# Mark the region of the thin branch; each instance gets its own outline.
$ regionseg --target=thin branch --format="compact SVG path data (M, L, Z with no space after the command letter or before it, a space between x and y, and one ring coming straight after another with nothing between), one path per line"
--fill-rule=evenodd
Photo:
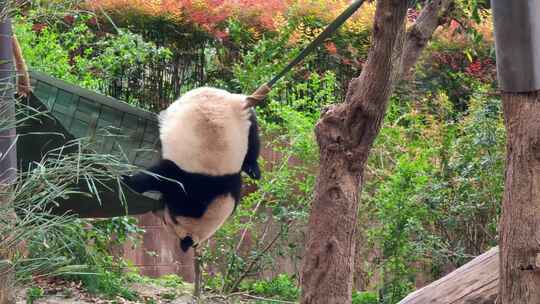
M242 274L235 282L232 286L231 290L236 290L236 289L242 281L250 272L255 265L266 252L271 249L276 242L282 234L284 230L281 230L272 240L271 242L267 244L267 246L254 257L248 266L244 271ZM285 224L288 226L293 222L290 220Z
M418 60L422 52L438 27L443 24L450 10L453 0L433 0L424 7L414 24L407 30L405 45L403 51L403 61L402 68L400 72L400 76L407 77L411 70Z

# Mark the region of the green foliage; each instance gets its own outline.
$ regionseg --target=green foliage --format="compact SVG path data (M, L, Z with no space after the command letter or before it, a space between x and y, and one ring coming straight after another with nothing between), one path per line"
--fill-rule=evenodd
M104 295L111 298L114 298L118 296L128 300L138 300L138 294L134 291L130 289L125 272L129 267L128 263L120 259L109 256L103 256L100 260L96 260L96 265L88 265L89 274L66 275L67 278L81 281L89 292Z
M27 16L19 16L15 21L15 32L20 42L25 59L30 68L93 90L102 91L107 88L109 84L120 79L126 74L150 64L163 61L171 58L172 54L169 49L157 46L153 43L144 40L141 35L133 33L125 29L120 29L116 34L102 33L96 33L89 24L89 20L94 17L88 14L75 14L73 18L73 24L67 25L58 21L46 25L37 23L41 26L38 31L32 21L33 16L40 13L31 11ZM148 106L134 97L125 101L135 104L141 107Z
M97 80L92 78L88 70L81 74L84 70L82 67L74 68L78 73L72 72L72 67L70 63L70 58L68 50L61 42L61 38L62 34L50 28L43 29L39 35L33 31L31 23L20 20L20 22L16 22L14 29L20 43L26 61L29 67L37 70L65 80L71 82L81 84L93 89L98 87Z
M238 83L237 85L242 92L252 92L262 84L270 80L269 78L275 75L291 60L301 51L298 47L293 49L287 46L287 36L283 36L276 39L265 39L264 37L242 55L242 61L233 67L234 80ZM290 79L290 74L288 78Z
M26 292L26 303L28 304L32 304L37 300L38 300L44 296L44 291L42 288L38 287L30 287Z
M126 271L134 271L133 267L126 261L120 258L113 257L111 250L114 246L120 246L127 241L131 241L135 245L143 231L137 226L137 222L134 218L128 217L120 217L107 220L91 221L81 219L77 219L72 223L64 228L63 232L66 239L71 239L80 240L66 247L63 253L66 258L70 258L72 263L80 265L80 271L73 274L65 274L64 276L69 279L82 281L84 285L90 292L102 294L111 297L120 296L126 299L136 299L137 295L127 287L128 277L125 276ZM36 247L33 251L38 250Z
M142 276L135 272L129 272L125 274L128 281L133 283L148 284L153 284L167 288L178 289L182 288L185 284L183 279L177 275L173 274L165 275L158 278L151 278Z
M129 268L128 264L120 259L113 258L110 250L113 245L118 246L128 240L135 242L141 230L137 226L134 219L124 217L100 221L77 219L73 216L52 216L48 211L51 205L73 195L89 195L98 199L99 193L92 185L103 183L111 179L118 179L119 175L130 170L130 166L110 155L103 155L92 152L91 145L86 139L81 139L51 152L39 163L34 163L27 172L20 173L17 181L9 191L1 194L9 198L7 206L2 205L0 212L16 210L17 218L7 216L0 228L7 229L5 235L11 236L0 243L2 250L9 248L9 242L24 240L28 254L17 256L13 259L18 280L29 280L34 274L63 276L70 279L82 281L90 291L107 295L111 297L118 295L128 299L135 299L135 294L125 287L124 271ZM86 181L90 188L87 193L77 188L75 180ZM79 153L68 153L71 149Z
M373 292L366 292L368 291L362 292L354 291L352 295L352 304L380 304L377 294Z
M383 303L394 303L406 295L414 286L414 270L410 268L410 261L419 260L425 250L422 237L425 227L430 226L430 214L427 206L423 204L420 195L424 193L431 168L425 151L411 158L405 155L398 159L393 173L380 187L373 199L375 206L375 216L379 223L379 227L371 229L371 237L376 239L382 251L381 255L385 259L382 270L384 275L383 282Z
M363 208L373 223L367 232L372 245L379 249L380 254L371 266L380 272L380 285L381 303L396 303L414 289L418 265L431 269L431 273L436 279L441 269L449 265L460 266L472 256L477 255L495 244L497 239L496 226L499 214L503 183L504 145L505 139L500 100L487 94L493 87L474 81L467 81L475 91L466 102L467 112L460 112L442 91L434 95L428 92L418 104L408 102L408 92L401 92L400 98L394 97L385 124L376 143L368 165L373 175L368 182L363 195L366 203Z
M281 300L286 300L293 301L298 299L300 293L295 281L293 278L286 274L279 274L279 275L269 280L256 281L244 287L247 291L254 294Z
M279 73L310 41L304 41L296 43L291 43L292 36L297 35L304 30L298 29L299 25L298 21L289 20L287 24L280 29L279 33L267 33L258 39L250 40L246 35L248 29L233 22L234 30L231 34L231 40L240 46L242 50L240 62L234 62L232 69L231 89L243 92L252 92L262 84L268 81ZM302 66L306 67L297 66L280 80L271 93L274 98L309 114L316 114L323 106L339 101L337 96L341 89L340 81L349 77L339 70L343 66L335 63L336 58L327 56L326 51L320 48L303 60ZM340 80L335 76L340 72Z

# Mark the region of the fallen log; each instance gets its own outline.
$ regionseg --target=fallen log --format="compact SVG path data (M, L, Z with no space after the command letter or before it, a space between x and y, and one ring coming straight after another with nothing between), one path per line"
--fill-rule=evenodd
M397 304L484 304L494 304L496 300L498 292L499 272L499 250L497 246L484 253L440 279L410 294Z

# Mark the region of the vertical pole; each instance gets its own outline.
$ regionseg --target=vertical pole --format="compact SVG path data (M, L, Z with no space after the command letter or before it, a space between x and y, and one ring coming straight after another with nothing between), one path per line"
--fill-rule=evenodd
M193 248L194 252L194 266L195 270L194 289L194 294L193 292L194 297L197 301L199 300L202 294L202 263L200 254L198 249L197 248Z
M0 16L0 119L9 123L15 120L14 87L15 72L12 60L11 21L7 18L3 20ZM5 187L14 180L16 172L16 162L15 139L16 133L14 128L8 130L0 131L0 188ZM7 256L0 256L0 304L4 304L13 303L13 296L12 292L13 276L11 265ZM0 11L4 11L5 2L0 2ZM5 203L4 198L0 195L0 204Z
M16 74L14 69L13 60L11 21L8 19L4 20L0 20L0 113L2 121L15 121L14 85ZM16 172L16 150L15 146L16 132L14 128L8 130L0 131L0 185L9 183L14 180Z
M500 261L499 304L531 304L540 303L540 122L540 0L509 1L505 0L492 0L492 4L495 29L497 64L499 86L503 92L502 97L505 126L507 130L505 184L500 225Z

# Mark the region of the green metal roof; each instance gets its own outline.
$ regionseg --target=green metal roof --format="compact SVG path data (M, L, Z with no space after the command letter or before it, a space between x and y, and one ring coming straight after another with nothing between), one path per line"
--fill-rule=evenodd
M144 168L160 158L160 147L157 118L155 114L131 106L123 102L68 83L38 72L30 72L34 93L28 100L30 106L49 113L49 117L31 121L18 128L18 134L27 134L18 139L18 159L24 171L32 161L39 161L47 151L62 146L71 139L90 136L95 137L95 150L100 153L125 155L130 163ZM111 191L103 186L100 192L103 205L93 198L86 196L73 196L61 203L53 212L58 214L71 211L82 217L109 217L126 215L126 207L122 205L117 191ZM140 214L163 208L162 203L154 198L137 194L124 187L128 207L127 214ZM111 180L108 188L117 189L116 180ZM84 190L85 182L78 185Z
M30 72L35 95L42 101L53 116L75 137L95 136L98 144L95 148L99 153L126 153L130 162L138 166L146 167L159 158L159 147L158 122L155 114L134 107L124 102L68 83L64 81L36 72ZM121 135L113 140L99 131L105 128L114 133Z

